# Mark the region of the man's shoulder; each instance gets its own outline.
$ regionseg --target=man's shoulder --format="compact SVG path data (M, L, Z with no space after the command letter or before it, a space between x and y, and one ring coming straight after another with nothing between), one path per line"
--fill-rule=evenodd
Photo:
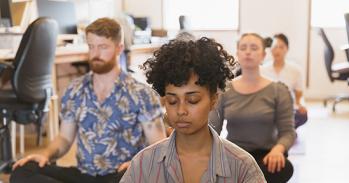
M124 80L124 82L127 88L128 88L128 92L136 94L140 94L145 93L151 95L155 94L155 91L148 85L137 80L129 74L127 74Z
M89 74L85 74L85 75L75 78L72 80L66 90L66 92L70 92L72 95L79 94L79 90L80 92L83 88L88 82L88 80Z

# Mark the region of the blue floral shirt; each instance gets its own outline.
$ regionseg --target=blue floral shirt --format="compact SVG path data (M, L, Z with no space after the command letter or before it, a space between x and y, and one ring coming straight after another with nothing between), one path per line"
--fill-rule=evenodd
M92 81L92 71L84 76L73 81L70 85L62 98L62 108L60 116L63 123L76 123L78 128L77 135L77 155L78 169L83 173L94 175L105 175L111 173L115 173L116 169L124 162L128 161L147 145L141 124L155 121L158 118L162 118L162 112L158 95L149 87L137 81L129 75L122 71L115 83L112 93L101 103L97 102L97 97L93 90Z

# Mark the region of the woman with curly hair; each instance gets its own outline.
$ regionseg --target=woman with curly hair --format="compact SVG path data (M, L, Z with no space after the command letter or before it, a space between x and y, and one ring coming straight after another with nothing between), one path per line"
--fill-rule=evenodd
M154 57L149 59L144 63L143 68L146 72L147 81L164 98L166 111L170 124L175 130L168 138L158 143L143 150L134 157L129 168L120 182L164 182L168 183L177 182L245 182L266 182L261 171L252 156L234 144L220 137L208 124L208 114L214 108L218 95L218 89L224 90L226 81L234 77L229 67L235 64L233 57L227 54L227 53L220 44L211 39L204 38L194 41L189 41L173 40L162 46L159 50L154 53Z
M241 36L237 46L237 55L238 61L241 67L242 75L236 78L228 85L231 88L222 94L218 102L216 110L212 111L209 117L210 121L219 134L221 132L224 120L227 120L226 128L228 133L227 139L249 152L255 159L263 172L268 183L284 183L288 181L293 173L293 167L291 163L287 158L287 152L294 142L296 136L293 119L293 104L291 96L286 85L279 82L274 82L262 76L259 68L265 56L265 46L264 39L256 33L246 33Z

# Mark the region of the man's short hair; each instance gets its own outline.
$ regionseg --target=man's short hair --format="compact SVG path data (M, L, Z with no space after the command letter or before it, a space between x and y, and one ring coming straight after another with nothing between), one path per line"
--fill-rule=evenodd
M116 21L110 18L99 18L86 27L85 32L87 36L88 33L92 33L103 37L109 38L117 43L123 43L123 31L121 25Z

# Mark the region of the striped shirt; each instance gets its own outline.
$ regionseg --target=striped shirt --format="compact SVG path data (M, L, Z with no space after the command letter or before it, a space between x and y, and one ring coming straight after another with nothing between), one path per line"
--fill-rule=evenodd
M262 183L266 182L262 173L252 156L234 144L222 138L210 127L213 140L211 153L208 168L201 177L201 183L223 183L227 182L232 183ZM131 165L121 179L121 183L180 183L184 182L181 166L176 149L175 140L176 132L174 131L169 138L166 139L146 148L137 154L132 160Z

